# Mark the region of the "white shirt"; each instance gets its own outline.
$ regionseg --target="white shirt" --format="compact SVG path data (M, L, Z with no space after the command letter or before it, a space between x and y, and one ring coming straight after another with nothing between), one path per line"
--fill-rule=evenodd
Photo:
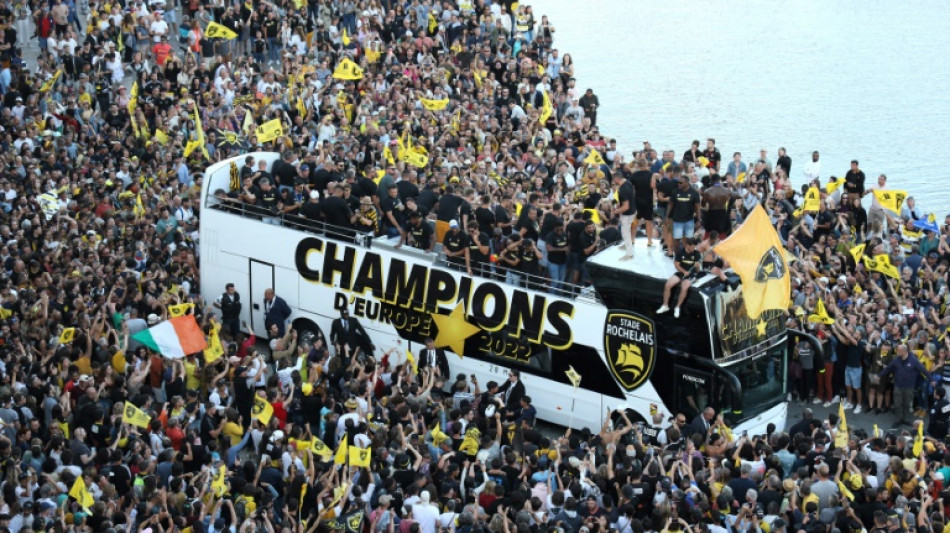
M821 165L820 161L810 161L805 164L803 171L806 178L810 181L816 179L820 178L821 169Z
M157 43L160 42L162 35L167 35L168 29L168 24L164 19L160 19L152 22L149 29L153 34L153 41Z
M436 533L436 524L439 517L439 512L435 507L429 504L421 504L413 505L412 512L413 519L419 523L420 529L420 533Z

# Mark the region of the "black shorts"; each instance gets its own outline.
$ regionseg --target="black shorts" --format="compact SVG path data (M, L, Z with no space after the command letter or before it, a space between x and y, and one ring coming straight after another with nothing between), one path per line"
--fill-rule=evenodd
M638 218L644 220L652 220L654 216L653 201L642 201L642 202L638 199L635 203L636 210Z
M707 231L717 231L722 236L726 236L731 233L732 226L728 211L719 209L715 210L711 210L706 212L704 219L704 229Z
M688 275L681 272L677 271L674 275L682 280L686 280L691 281L695 280L702 276L702 272L691 271Z

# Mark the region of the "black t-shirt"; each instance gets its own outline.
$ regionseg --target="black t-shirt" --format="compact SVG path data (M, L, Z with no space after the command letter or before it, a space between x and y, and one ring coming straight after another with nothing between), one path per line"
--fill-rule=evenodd
M330 182L340 182L342 175L338 172L330 172L322 168L316 172L311 174L311 184L322 196Z
M257 197L257 204L268 210L276 211L280 197L276 188L272 187L268 191L261 190Z
M319 202L315 203L311 201L308 201L302 205L300 209L300 214L305 217L311 220L318 220L323 218L321 206Z
M596 247L592 249L588 254L585 250L593 245L597 237L595 233L588 233L587 231L583 231L577 236L576 244L578 251L586 257L588 257L597 252Z
M580 234L584 232L587 223L583 221L574 220L567 224L566 231L570 245L571 252L577 252L581 251L579 238Z
M462 231L454 232L450 230L450 231L446 233L443 239L443 247L450 252L457 252L467 247L468 245L468 235ZM449 259L457 262L464 261L464 257L450 257Z
M504 207L499 204L499 205L495 207L494 216L495 223L500 226L502 224L507 224L511 222L511 218L508 212ZM504 235L509 235L512 231L512 226L506 226L503 230Z
M605 247L620 241L621 241L622 237L620 230L616 227L609 227L600 232L600 237Z
M396 227L403 227L407 221L406 218L405 207L404 205L398 196L394 198L388 195L380 200L380 207L383 213L384 224L388 227L393 226L387 215L391 212L396 220Z
M563 223L563 219L552 212L549 212L544 215L541 222L539 234L545 236L552 232L555 226Z
M347 203L342 197L332 196L323 200L320 204L321 210L327 223L335 226L350 227L351 223L350 219L352 213Z
M673 203L672 208L671 217L674 222L687 222L694 219L695 213L695 207L701 201L698 193L693 187L689 187L685 190L677 189L675 193L671 196Z
M563 231L559 233L553 230L544 237L545 244L554 247L559 248L567 246L569 241L568 234ZM566 264L567 260L567 252L563 251L548 251L548 261L553 264L562 265Z
M527 246L521 245L523 246L519 249L521 261L520 266L521 271L527 274L534 275L538 275L540 272L540 268L539 261L536 255L537 248L533 245L529 250Z
M675 262L679 264L680 268L686 270L690 269L700 261L701 255L699 251L694 248L692 252L688 252L684 247L677 251L675 258Z
M516 230L520 232L524 228L523 238L527 239L531 239L536 242L537 242L539 235L539 225L537 220L532 220L526 216L518 220Z
M431 212L436 202L439 200L435 191L429 188L425 188L420 190L416 200L417 206L424 216Z
M473 238L469 235L468 244L471 264L480 263L487 263L489 260L489 254L483 254L479 249L479 245L489 248L490 238L488 233L480 232Z
M672 197L673 194L677 187L674 181L668 178L663 178L657 185L657 191L662 193L668 198ZM657 205L664 208L668 206L668 200L657 199Z
M852 194L863 194L865 189L865 175L862 170L849 170L845 177L845 189Z
M636 214L634 185L629 181L625 180L618 190L618 196L619 204L621 205L625 202L629 203L627 209L620 214L627 216Z
M396 183L398 192L398 196L404 203L409 198L417 198L420 193L418 186L406 180L401 180Z
M290 187L294 186L297 175L297 169L292 165L280 159L273 162L271 173L274 178L277 185L290 186Z
M489 233L493 230L495 222L495 213L489 208L479 206L474 211L474 216L479 225L479 230L482 232Z
M464 200L460 197L454 194L444 194L440 200L439 198L437 213L436 211L437 220L447 222L459 218L460 209L464 203Z
M418 226L414 225L410 222L405 228L410 237L408 244L413 247L424 250L428 249L430 244L433 231L431 227L424 219Z

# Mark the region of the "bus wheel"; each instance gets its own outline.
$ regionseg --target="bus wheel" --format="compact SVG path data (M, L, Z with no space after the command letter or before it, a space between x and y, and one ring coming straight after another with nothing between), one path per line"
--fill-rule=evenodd
M317 340L322 339L324 342L324 348L326 345L326 338L323 334L322 331L315 323L308 319L304 318L299 318L293 322L293 327L298 333L298 344L306 343L312 346Z

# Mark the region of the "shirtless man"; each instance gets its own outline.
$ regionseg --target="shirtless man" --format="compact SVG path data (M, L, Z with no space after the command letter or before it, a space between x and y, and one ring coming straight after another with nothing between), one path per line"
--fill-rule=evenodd
M712 178L712 186L706 189L702 194L702 205L705 211L703 227L709 232L716 231L720 236L725 237L731 233L732 227L729 213L732 200L739 198L739 194L723 186L719 176L715 173Z

